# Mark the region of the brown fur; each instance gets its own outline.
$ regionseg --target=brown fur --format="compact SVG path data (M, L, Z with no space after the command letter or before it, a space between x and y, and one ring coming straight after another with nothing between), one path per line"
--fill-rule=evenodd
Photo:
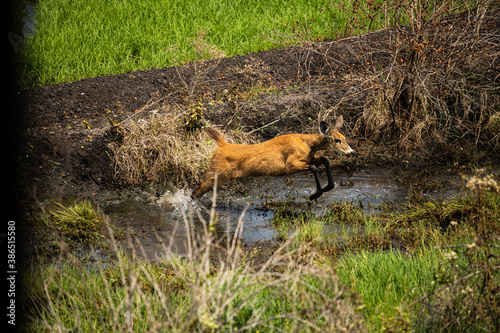
M353 151L345 141L345 137L337 131L342 126L342 117L340 117L334 129L329 130L328 136L321 134L294 134L282 135L265 142L251 145L237 144L229 144L223 138L220 132L212 128L207 128L207 133L217 142L218 146L210 160L209 167L205 180L193 193L192 198L197 199L213 188L216 173L218 185L226 182L231 179L250 176L275 176L309 170L311 165L318 165L322 163L321 159L314 154L318 151L330 148L348 155ZM342 144L338 143L336 139L340 139Z

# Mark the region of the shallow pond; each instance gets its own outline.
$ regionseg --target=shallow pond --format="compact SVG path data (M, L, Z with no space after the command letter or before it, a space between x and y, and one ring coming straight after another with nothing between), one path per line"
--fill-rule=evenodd
M241 187L243 194L233 194L234 190L223 189L218 192L216 210L218 221L215 230L220 239L234 235L240 219L243 223L243 229L240 236L246 246L252 247L256 244L273 240L277 234L270 222L274 215L273 210L264 207L282 202L295 202L296 210L309 209L317 215L325 214L329 202L353 202L358 204L369 214L376 214L378 206L387 202L404 203L412 190L433 198L454 196L460 189L463 181L460 175L449 172L436 173L393 170L372 170L351 174L334 174L336 188L325 194L311 205L308 196L314 192L315 184L312 175L306 173L280 177L259 177L241 181L230 189ZM199 209L194 209L188 191L180 190L174 193L167 192L155 200L149 201L130 199L117 200L108 204L105 208L105 213L121 228L129 229L134 238L131 246L139 248L138 254L155 261L166 255L171 251L184 256L187 252L187 227L195 234L202 232L204 227L199 218ZM207 206L211 205L212 193L208 192L202 199ZM335 226L328 226L324 232L334 232L341 229ZM322 184L327 185L326 175L322 175Z

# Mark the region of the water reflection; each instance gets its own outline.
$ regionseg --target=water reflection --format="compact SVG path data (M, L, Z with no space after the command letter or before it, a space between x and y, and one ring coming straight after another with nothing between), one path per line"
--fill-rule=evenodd
M270 222L274 215L274 211L264 208L268 202L296 202L298 207L309 207L317 215L324 214L330 202L356 202L369 213L376 213L379 204L388 202L403 203L412 190L422 191L423 195L435 198L442 197L450 197L456 194L463 181L459 175L450 174L428 175L424 176L413 173L411 177L381 170L349 175L335 175L336 188L326 193L311 206L308 197L315 189L314 181L308 173L291 176L255 178L242 181L243 185L247 190L244 196L231 194L225 191L219 191L216 212L218 222L214 230L220 245L224 247L228 237L232 238L238 226L239 219L244 223L241 238L246 245L252 246L259 241L269 241L276 237L276 232ZM205 228L200 219L207 216L193 205L188 192L181 190L174 193L166 193L152 204L130 199L113 202L105 208L105 212L122 228L130 228L134 233L137 242L134 246L140 247L148 259L159 260L170 251L183 255L187 252L187 231L190 227L192 237L196 238ZM207 194L204 199L204 203L210 206L212 196ZM324 230L337 230L336 226L330 226Z

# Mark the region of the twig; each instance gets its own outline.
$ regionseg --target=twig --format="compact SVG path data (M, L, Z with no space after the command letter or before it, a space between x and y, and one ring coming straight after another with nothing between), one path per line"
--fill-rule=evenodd
M236 116L239 112L239 111L243 109L243 107L247 105L250 102L246 101L241 105L237 106L236 109L233 114L231 118L225 127L225 129L227 129L231 123L232 123Z
M283 118L284 114L282 114L279 118L263 126L253 130L248 133L249 134L251 134L255 132L265 128L272 125L277 122L281 120Z
M442 249L459 248L472 248L479 245L473 243L471 244L454 245L435 247L434 249ZM500 245L494 244L481 244L480 247L491 247L500 248Z
M152 100L151 98L141 109L134 113L130 116L119 122L120 124L126 121L140 113L144 111L148 108L160 102L161 101L166 99L179 91L180 90L176 90L163 97L162 97L157 100L153 102L151 102Z

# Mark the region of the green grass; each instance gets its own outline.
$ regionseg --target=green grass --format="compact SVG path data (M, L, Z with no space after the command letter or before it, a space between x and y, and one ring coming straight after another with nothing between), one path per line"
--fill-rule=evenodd
M351 203L331 203L329 214L318 218L309 212L291 213L286 205L276 207L274 223L279 235L284 239L295 233L292 239L295 245L307 242L310 251L320 253L324 257L318 261L326 265L333 265L342 283L351 287L354 293L359 295L363 304L361 312L368 330L373 332L414 330L421 331L455 331L465 327L471 331L497 330L500 325L498 318L500 311L498 295L500 280L498 237L500 230L500 184L493 175L478 175L470 178L467 186L469 193L452 199L428 201L415 197L396 211L387 211L377 216L366 216L360 207ZM344 226L345 230L332 237L340 236L343 240L339 246L327 240L333 235L315 233L314 241L297 237L303 232L314 230L321 222ZM405 245L404 253L392 249L393 242Z
M359 207L349 204L332 204L332 214L317 218L309 211L296 213L290 205L279 206L274 223L284 241L266 261L254 267L250 257L242 257L236 242L225 252L215 250L210 232L190 247L194 250L185 258L172 256L157 264L141 260L131 253L125 254L111 236L109 240L114 255L107 262L90 265L72 256L65 262L38 262L25 272L25 298L30 306L28 331L54 331L69 328L85 331L238 331L271 332L279 328L286 332L356 331L365 328L370 332L395 331L440 331L453 332L467 327L466 331L497 331L500 327L500 261L499 233L500 227L500 183L493 177L476 176L470 179L467 185L470 190L467 196L446 200L407 204L403 210L383 216L365 217ZM95 215L85 204L74 203L52 214L53 224L75 225L72 220L92 220ZM350 222L359 230L364 229L364 234L343 232L344 244L342 251L322 231L326 223L341 223ZM408 248L404 253L393 251L390 241L398 237ZM214 255L220 258L214 266Z
M399 253L387 252L370 253L366 251L356 254L350 254L339 260L337 272L342 282L352 286L353 290L361 296L365 306L363 314L367 319L368 325L374 331L381 331L391 325L402 327L409 326L408 311L404 306L415 300L420 296L431 291L433 287L434 273L437 269L442 256L440 251L425 250L410 257Z
M33 265L26 273L25 283L28 302L30 306L28 331L38 332L74 329L81 331L117 331L214 332L275 332L278 328L286 331L317 332L341 330L359 331L362 322L355 311L349 294L338 283L333 272L327 268L321 269L295 261L293 252L286 251L265 263L276 268L273 274L263 270L255 271L242 262L225 265L215 268L208 265L209 257L203 256L193 261L174 258L159 264L132 260L118 250L116 262L89 268L76 261L72 262Z
M73 250L81 245L90 246L103 246L104 238L101 233L103 228L106 224L106 219L99 207L93 204L88 200L74 200L74 201L62 204L55 202L48 206L44 215L39 219L34 221L33 226L40 234L43 238L45 244L43 252L51 249L57 252L66 246Z
M305 23L312 38L327 37L343 29L345 20L343 13L326 0L307 2L298 0L278 1L255 1L237 0L229 2L206 0L183 1L179 0L106 1L94 0L90 1L78 0L69 2L60 0L43 0L36 3L38 32L20 50L19 76L21 87L27 87L51 84L135 70L167 67L197 59L192 43L201 29L206 32L205 41L223 51L228 56L240 55L274 48L278 46L267 38L276 30L284 31L296 22Z

